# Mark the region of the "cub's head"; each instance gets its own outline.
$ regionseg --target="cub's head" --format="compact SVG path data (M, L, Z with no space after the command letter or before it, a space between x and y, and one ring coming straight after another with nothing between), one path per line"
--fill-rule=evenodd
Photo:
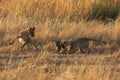
M65 51L69 51L71 46L69 41L64 41L62 45L62 47Z
M63 48L62 47L62 42L60 40L56 40L55 43L56 47L59 49Z
M31 37L34 37L35 31L35 27L31 28L30 26L28 29L28 31Z

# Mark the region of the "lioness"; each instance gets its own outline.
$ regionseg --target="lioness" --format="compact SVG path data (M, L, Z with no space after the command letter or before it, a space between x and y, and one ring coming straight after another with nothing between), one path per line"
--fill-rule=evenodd
M10 45L14 43L16 39L18 40L21 45L20 47L22 50L25 46L26 44L27 46L27 47L31 48L29 47L32 46L35 48L33 49L37 49L33 43L31 39L31 37L34 37L35 31L35 27L31 28L30 26L28 29L20 32L20 34L9 43ZM31 44L32 45L30 45L30 44Z
M57 50L59 51L63 50L64 51L69 51L69 53L72 53L78 50L78 48L81 52L82 53L85 51L87 51L87 53L90 53L90 50L89 45L90 41L100 41L98 40L97 40L89 38L79 38L79 39L72 41L67 41L61 42L60 40L58 46L56 43ZM105 44L107 42L102 41L100 42Z

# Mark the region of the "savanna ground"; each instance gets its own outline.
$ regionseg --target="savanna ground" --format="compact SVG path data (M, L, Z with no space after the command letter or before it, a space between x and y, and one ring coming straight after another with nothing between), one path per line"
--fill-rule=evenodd
M120 80L120 55L119 44L113 42L119 41L120 37L120 16L119 18L120 10L120 0L0 0L0 80ZM74 40L81 37L86 37L96 39L101 39L108 43L105 45L96 45L90 44L92 50L90 54L85 53L85 54L76 53L70 54L63 54L53 53L55 49L55 45L53 41L57 39L64 40ZM23 51L19 50L19 44L8 45L8 41L10 41L12 37L14 37L22 30L26 29L29 26L36 26L35 38L34 39L35 43L40 50L34 51L30 50L26 47ZM118 51L115 49L118 48Z

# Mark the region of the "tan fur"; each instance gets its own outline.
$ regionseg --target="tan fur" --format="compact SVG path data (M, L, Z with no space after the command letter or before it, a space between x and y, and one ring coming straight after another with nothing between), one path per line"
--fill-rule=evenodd
M31 28L29 27L28 29L20 32L18 36L9 43L9 44L13 44L17 38L18 42L22 45L20 46L22 50L27 44L27 47L31 48L32 45L35 49L36 48L34 44L33 45L32 37L34 37L35 27Z
M61 42L62 46L61 47L62 49L59 49L62 50L63 49L64 51L63 52L73 53L79 50L80 50L82 54L83 52L87 51L87 53L90 53L90 48L89 47L90 41L100 41L98 40L97 40L89 38L79 38L79 39L71 41L67 41ZM104 42L102 41L102 43L106 43ZM59 40L59 42L60 42L60 41ZM60 48L60 47L59 47L59 48Z

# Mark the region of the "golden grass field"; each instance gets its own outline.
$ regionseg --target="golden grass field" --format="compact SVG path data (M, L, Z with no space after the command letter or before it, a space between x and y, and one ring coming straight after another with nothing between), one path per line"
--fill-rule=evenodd
M0 80L120 80L120 51L119 47L120 31L120 16L119 18L120 10L120 1L118 0L61 0L0 0ZM54 53L55 45L53 41L57 39L64 40L74 40L82 37L86 37L96 39L101 39L108 43L104 45L98 45L90 44L91 52L90 54L85 53L83 54L79 53L67 54L62 54ZM35 43L40 50L35 51L29 50L26 46L23 51L19 49L19 42L12 45L8 45L8 42L18 34L22 30L26 29L29 25L31 27L35 26L36 28L35 35L34 39ZM118 41L118 43L115 42Z

